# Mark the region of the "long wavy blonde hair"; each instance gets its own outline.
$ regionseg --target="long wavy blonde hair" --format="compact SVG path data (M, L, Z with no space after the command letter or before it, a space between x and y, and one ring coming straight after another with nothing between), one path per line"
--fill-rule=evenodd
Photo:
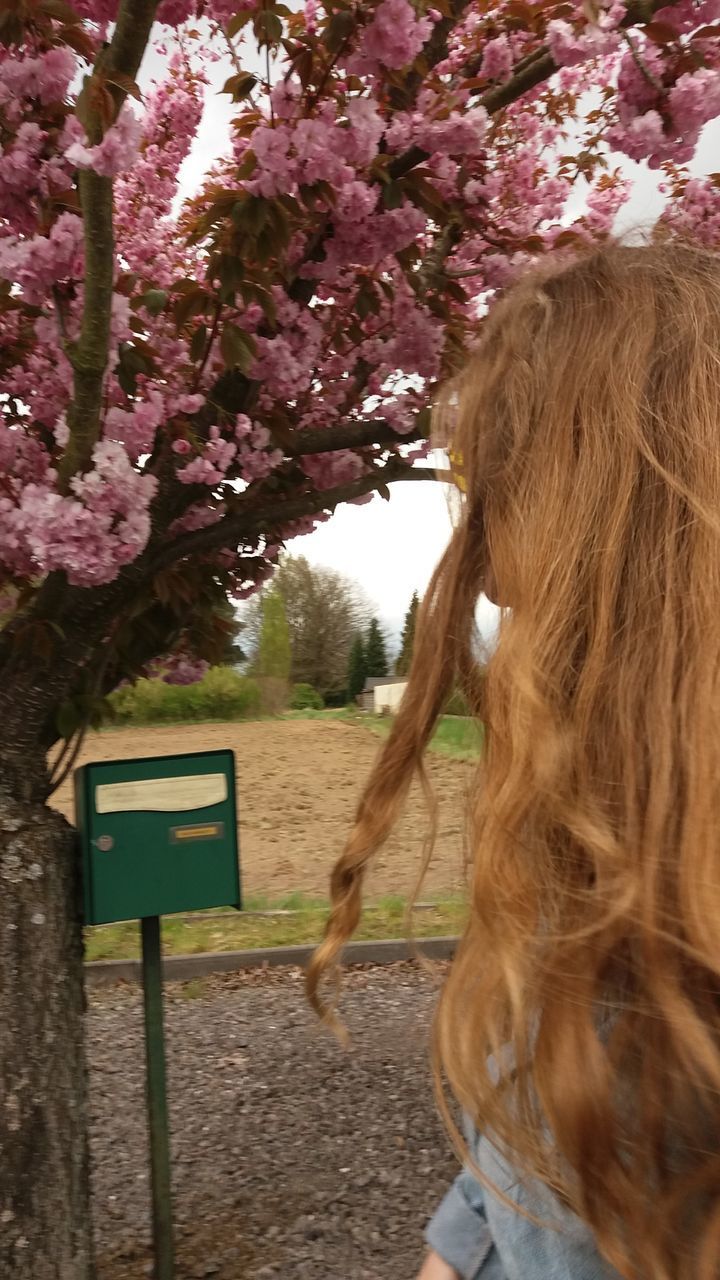
M307 979L311 1000L328 1017L317 986L359 920L363 873L397 818L449 693L458 683L485 730L486 747L470 799L470 919L441 1000L435 1029L437 1061L459 1102L523 1172L551 1186L590 1226L606 1259L631 1280L716 1280L720 1267L720 259L708 252L668 243L649 247L613 246L521 282L492 310L479 348L447 400L454 408L453 444L464 461L462 515L423 604L408 691L362 797L350 840L332 875L332 915ZM479 677L474 640L475 604L491 571L506 611L485 679Z

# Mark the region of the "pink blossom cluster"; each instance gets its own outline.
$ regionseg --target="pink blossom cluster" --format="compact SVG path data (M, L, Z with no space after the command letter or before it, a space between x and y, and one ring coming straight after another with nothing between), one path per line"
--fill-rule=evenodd
M210 428L209 439L201 452L177 472L178 478L183 485L206 485L214 487L223 480L237 452L237 445L234 441L222 438L219 427L215 425ZM191 452L191 446L187 440L179 437L173 444L173 449L176 454L182 456Z
M149 505L157 487L156 478L136 472L122 446L103 441L94 448L92 469L83 476L76 476L71 483L72 497L58 493L51 478L21 484L18 475L13 476L7 490L0 495L0 564L15 575L36 576L62 570L71 584L90 587L113 581L123 565L133 562L145 547L150 531Z
M372 185L358 181L349 184L338 193L333 213L333 232L327 244L324 262L318 265L313 264L306 269L305 274L315 276L319 279L334 279L340 269L350 264L357 266L376 266L411 245L424 230L426 225L426 215L408 200L403 200L398 208L390 210L378 210L378 193Z
M0 66L0 109L6 117L18 119L22 101L36 99L43 104L63 101L76 71L76 58L68 47L56 46L34 55L24 50L14 51L6 48Z
M127 240L138 256L143 249L142 266L152 266L158 247L163 254L167 249L161 241L162 232L177 231L170 216L176 195L179 171L191 148L202 116L203 94L208 77L194 68L176 51L169 62L167 79L153 86L145 99L141 143L135 163L121 177L114 187L118 224L127 230Z
M564 19L552 19L548 25L547 43L555 62L560 66L571 66L615 52L620 45L622 37L621 26L626 14L626 7L622 0L610 0L609 3L599 3L592 20L588 21L586 9L578 7L583 20L578 28Z
M648 159L650 167L656 168L669 159L679 165L690 160L695 151L702 127L720 113L720 65L681 74L669 89L657 88L644 77L634 61L627 56L622 63L619 82L622 90L619 105L620 124L608 134L609 142L636 160ZM655 50L649 48L644 55L650 74L662 72L661 60Z
M150 453L153 447L157 430L165 415L163 399L158 390L150 387L143 399L135 402L128 408L117 406L110 406L105 416L104 429L104 438L122 444L130 459L136 461L144 454Z
M512 69L514 58L511 41L507 33L502 34L487 41L484 45L479 74L481 78L490 81L501 81L507 79Z
M40 234L26 237L9 235L0 240L0 278L13 282L18 288L27 302L34 305L42 304L53 286L61 282L81 278L83 273L83 229L81 217L65 211L55 221L47 235Z
M358 74L376 73L380 68L399 70L412 63L422 49L432 30L433 24L431 17L419 17L409 0L380 0L369 23L364 28L357 52L348 62L349 69Z
M209 669L209 662L199 659L190 653L181 651L167 656L157 663L148 671L148 675L158 677L169 685L186 686L199 682L207 673Z
M239 476L247 483L265 479L282 463L284 456L281 450L258 447L255 442L257 435L254 439L244 440L239 444L237 456ZM261 432L266 432L267 428L259 428Z
M694 178L687 181L680 192L667 206L662 217L663 223L672 230L712 249L716 249L720 243L720 183L715 175L705 179Z
M384 126L376 106L369 99L359 98L348 103L342 119L333 101L324 102L315 116L259 125L252 135L252 147L257 163L253 177L245 184L249 192L270 198L282 194L292 194L302 187L309 187L323 181L339 188L354 179L357 169L366 167L377 153ZM295 95L290 92L293 82L287 81L283 90L286 100L295 101Z
M365 463L357 454L347 451L332 453L307 455L302 459L303 471L318 491L331 489L339 485L344 485L358 478L365 470Z
M426 91L419 96L416 109L412 112L397 113L386 135L388 146L395 151L404 151L415 144L432 155L477 155L482 152L488 123L487 111L481 106L469 107L464 105L448 112L446 103L435 93Z
M100 175L106 177L114 177L132 167L138 155L141 136L141 122L127 100L121 110L115 123L108 128L99 144L91 147L79 139L71 143L66 152L66 159L80 169L91 169Z

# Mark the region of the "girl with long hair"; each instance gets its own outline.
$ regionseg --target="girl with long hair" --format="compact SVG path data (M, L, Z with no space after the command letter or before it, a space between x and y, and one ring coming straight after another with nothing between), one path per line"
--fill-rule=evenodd
M484 748L469 800L470 917L440 1001L434 1037L437 1086L446 1082L467 1119L466 1167L431 1223L424 1278L461 1276L465 1280L716 1280L720 1275L720 259L710 252L667 242L643 247L612 246L522 280L493 308L465 371L444 397L453 454L462 460L462 506L459 521L423 604L407 694L363 795L349 842L332 875L332 916L307 978L312 1001L331 1020L318 986L359 921L363 872L396 821L450 691L459 686L484 732ZM483 590L503 606L498 645L483 673L478 669L474 617Z

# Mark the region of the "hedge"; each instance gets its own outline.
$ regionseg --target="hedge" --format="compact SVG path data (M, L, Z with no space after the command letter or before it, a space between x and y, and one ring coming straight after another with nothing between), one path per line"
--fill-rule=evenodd
M227 667L214 667L199 682L189 685L171 685L159 679L142 679L131 685L123 686L110 696L114 724L149 725L177 722L197 722L209 720L237 720L257 717L261 710L261 692L255 681Z

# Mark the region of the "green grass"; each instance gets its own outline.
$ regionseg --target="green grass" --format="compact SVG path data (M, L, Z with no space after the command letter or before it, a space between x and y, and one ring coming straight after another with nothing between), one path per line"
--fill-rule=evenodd
M326 708L319 710L309 708L297 710L289 710L283 713L282 718L288 720L305 720L309 719L318 720L334 720L339 721L348 719L348 717L353 717L352 711L345 707L338 708Z
M239 912L230 916L215 913L213 918L191 919L164 917L162 924L163 951L167 955L190 954L316 943L320 940L328 911L327 902L297 894L291 894L270 904L264 899L250 899L246 904L247 910L286 910L296 913L288 916L254 917ZM87 961L135 959L140 955L138 922L123 923L86 929L86 957ZM404 938L408 935L405 899L397 895L389 895L367 907L356 935L356 939ZM457 934L463 927L466 909L461 898L445 898L430 909L419 910L414 915L413 932L416 937Z
M471 717L451 716L442 716L439 721L429 748L432 752L458 759L476 759L482 748L483 735L482 728ZM388 735L392 726L392 718L368 714L360 715L350 712L347 717L350 723L363 725L384 737Z

